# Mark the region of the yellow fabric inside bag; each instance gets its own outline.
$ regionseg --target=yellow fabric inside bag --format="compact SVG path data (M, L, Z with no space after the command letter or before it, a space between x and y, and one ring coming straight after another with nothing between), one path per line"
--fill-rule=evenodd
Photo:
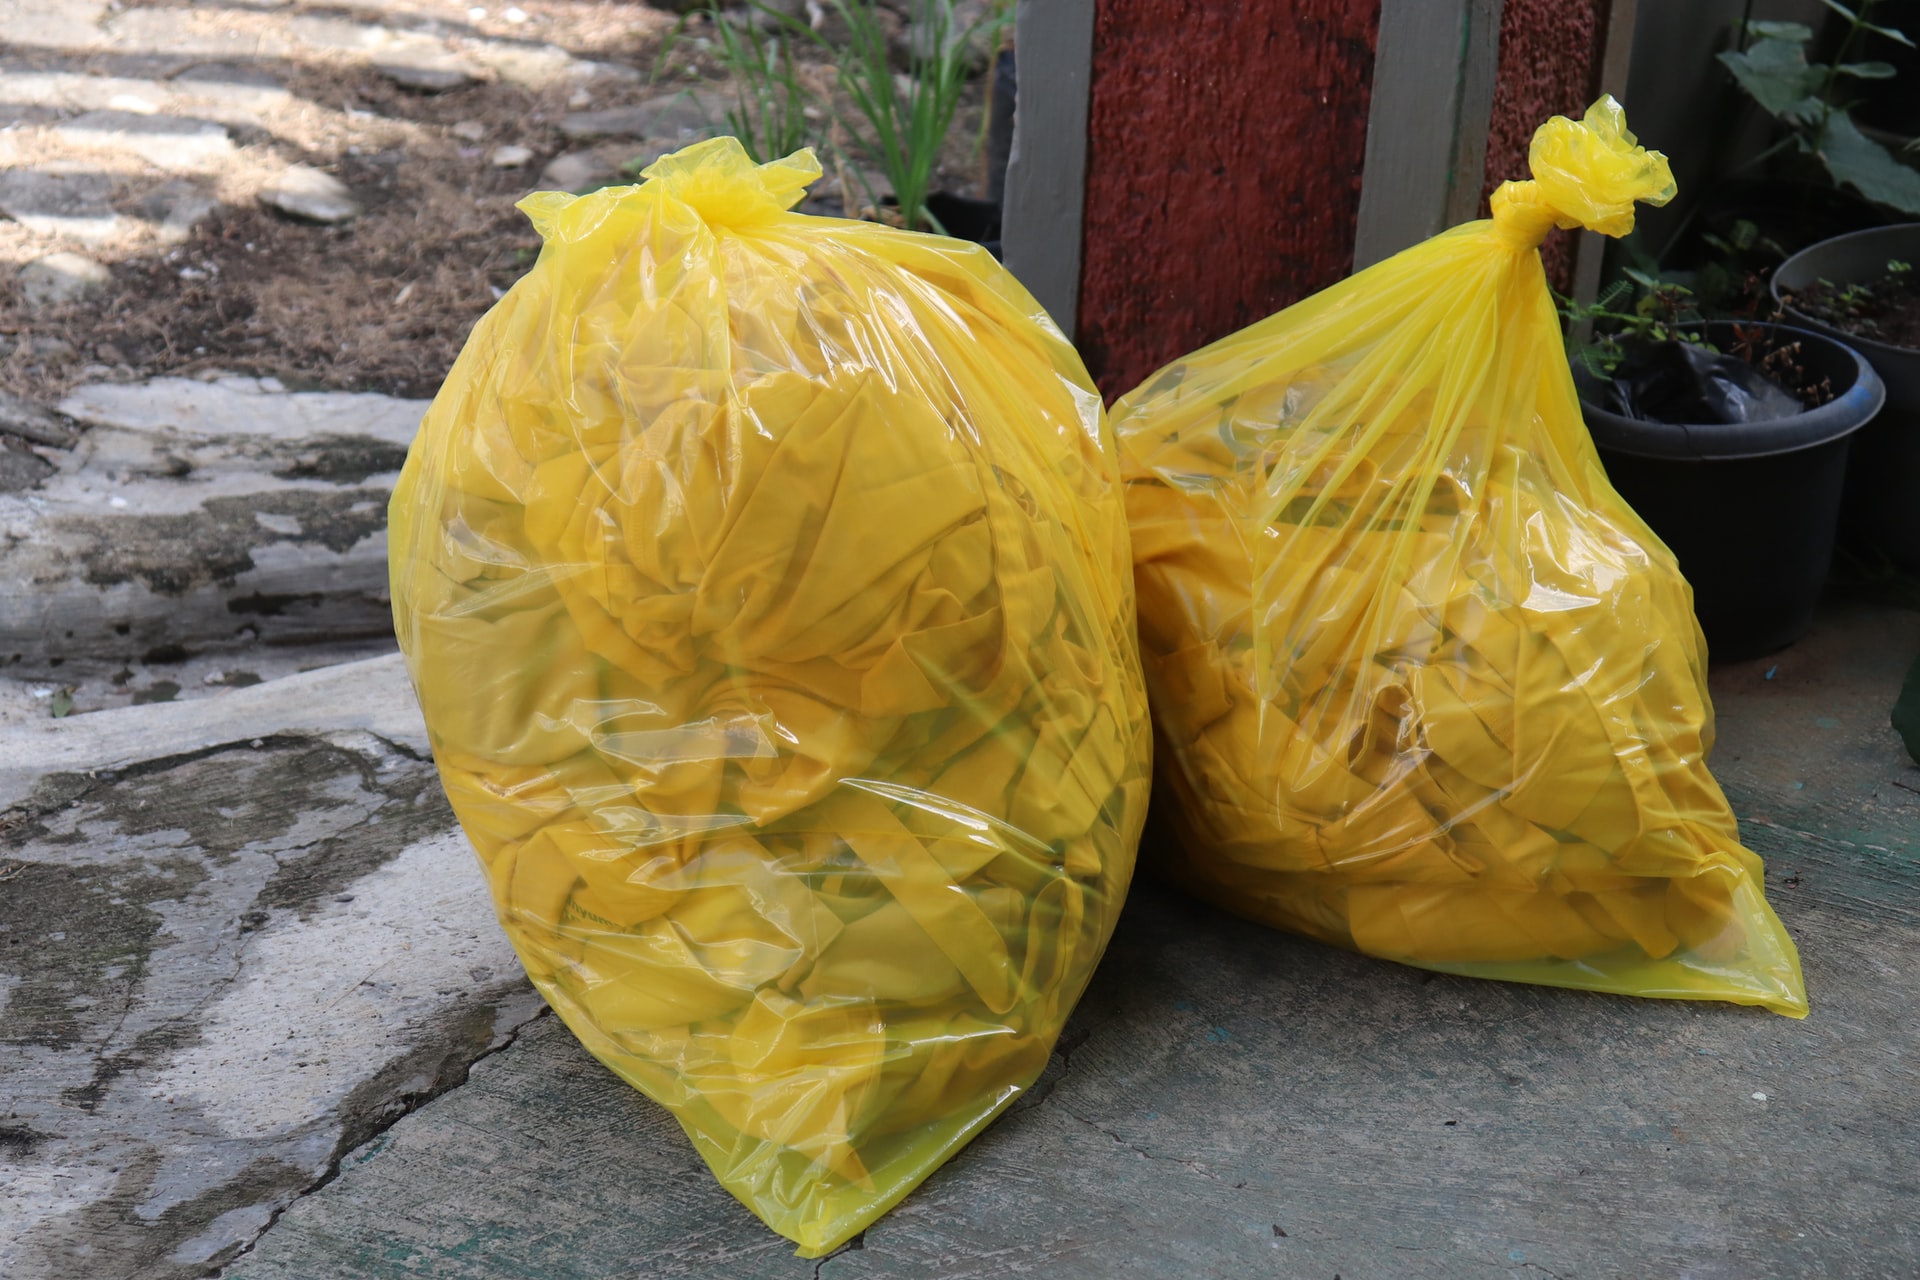
M1762 895L1760 859L1739 844L1735 820L1706 766L1713 726L1691 593L1668 550L1610 488L1582 420L1536 246L1553 225L1625 234L1637 199L1663 204L1673 192L1665 157L1639 148L1617 104L1605 97L1580 122L1555 117L1532 140L1532 182L1508 182L1494 195L1494 218L1458 227L1169 366L1114 406L1133 541L1143 653L1174 837L1169 872L1230 910L1375 955L1448 972L1650 996L1723 999L1802 1017L1807 1007L1796 950Z
M484 865L502 923L542 993L595 1056L673 1112L724 1185L809 1257L837 1247L909 1192L1036 1078L1109 937L1130 877L1149 787L1150 749L1117 459L1100 401L1078 359L1038 306L982 249L954 241L787 212L819 170L809 152L758 167L727 137L661 159L641 185L524 202L547 242L539 264L481 321L422 426L391 503L395 619L449 796Z

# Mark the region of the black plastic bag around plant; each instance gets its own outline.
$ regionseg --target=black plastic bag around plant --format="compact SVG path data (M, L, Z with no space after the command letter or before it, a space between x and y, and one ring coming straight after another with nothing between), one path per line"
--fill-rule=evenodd
M1780 419L1805 411L1802 401L1745 360L1675 340L1635 346L1622 360L1604 391L1605 407L1632 419L1677 424L1734 424Z

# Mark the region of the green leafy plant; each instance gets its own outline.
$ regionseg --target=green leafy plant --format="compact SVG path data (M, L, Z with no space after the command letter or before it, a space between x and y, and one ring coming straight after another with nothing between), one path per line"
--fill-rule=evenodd
M1703 230L1700 240L1713 252L1694 269L1691 284L1699 298L1701 310L1710 317L1735 316L1748 319L1771 307L1766 283L1773 269L1791 254L1776 240L1763 234L1755 222L1738 218L1724 236Z
M784 30L785 16L756 3L749 6L749 20L738 24L726 18L716 0L705 9L717 37L716 55L728 71L734 87L734 103L725 111L727 126L757 163L765 163L788 155L806 145L813 124L808 113L813 97L797 73L793 53L794 34ZM761 22L752 19L765 14L781 20L765 31Z
M1810 64L1805 50L1815 33L1800 23L1756 21L1746 22L1747 48L1717 55L1744 92L1787 130L1784 138L1760 158L1791 146L1818 161L1836 185L1851 187L1871 201L1908 214L1920 214L1920 172L1903 163L1884 146L1863 134L1852 118L1845 91L1853 82L1893 78L1896 68L1879 61L1849 62L1848 57L1864 33L1874 33L1911 48L1914 42L1901 31L1872 22L1871 14L1881 0L1860 0L1854 9L1835 0L1820 1L1847 23L1831 62Z
M886 27L877 0L830 0L847 30L847 45L837 53L838 84L851 108L838 114L856 149L882 170L895 195L898 220L907 228L945 230L926 207L934 170L967 82L971 45L978 40L991 41L1012 18L1008 5L992 5L978 21L964 26L956 21L954 0L916 0L916 11L925 23L925 37L910 50L905 76L895 75ZM789 18L789 29L804 31L824 46L831 47L823 35ZM868 199L877 205L874 191L867 190Z
M748 0L749 21L738 24L723 14L721 0L709 0L700 11L715 31L715 56L728 73L736 95L725 116L728 128L756 160L765 163L813 142L839 163L849 151L878 169L892 189L895 207L887 211L860 169L852 170L874 212L909 228L945 231L926 206L935 168L967 83L972 47L993 41L1012 20L1011 0L996 0L976 22L960 23L954 0L914 0L923 38L911 43L904 74L896 74L887 21L878 0L825 0L843 31L832 35L758 0ZM827 53L836 93L808 80L793 54L803 41ZM833 141L811 136L818 117L830 117L836 125ZM667 66L664 48L655 75Z
M1610 379L1631 344L1681 340L1714 351L1704 338L1704 318L1692 289L1677 281L1638 267L1628 266L1587 305L1556 293L1561 313L1568 325L1568 356L1596 378Z

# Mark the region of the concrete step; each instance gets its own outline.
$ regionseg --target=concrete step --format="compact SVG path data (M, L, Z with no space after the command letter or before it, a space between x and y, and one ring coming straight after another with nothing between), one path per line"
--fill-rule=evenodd
M1184 898L1154 877L1137 878L1110 947L1037 1086L847 1249L825 1260L799 1259L715 1182L670 1117L593 1060L555 1019L542 1019L448 1092L343 1160L339 1178L295 1204L223 1280L417 1276L456 1280L631 1276L683 1280L1188 1280L1254 1277L1461 1280L1674 1276L1911 1277L1920 1247L1913 1172L1920 1143L1920 778L1886 719L1920 639L1920 614L1834 603L1792 650L1712 673L1722 730L1714 761L1751 845L1767 858L1767 894L1800 943L1814 1012L1804 1022L1726 1005L1626 998L1425 973L1262 928Z
M273 379L221 377L81 386L58 407L81 428L70 448L34 447L53 469L29 487L0 495L0 547L11 589L0 598L0 662L11 675L52 678L56 662L108 664L254 644L297 644L389 634L385 531L387 498L426 403L372 394L287 391Z

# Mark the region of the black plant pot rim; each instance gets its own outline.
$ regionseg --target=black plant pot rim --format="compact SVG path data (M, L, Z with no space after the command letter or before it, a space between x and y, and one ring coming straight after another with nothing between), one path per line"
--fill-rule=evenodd
M1829 247L1861 240L1884 238L1893 243L1911 242L1920 250L1920 221L1865 229L1829 238L1803 249L1786 260L1773 274L1769 287L1774 301L1799 324L1836 338L1849 345L1856 345L1870 357L1914 360L1920 358L1920 348L1898 346L1848 332L1836 325L1798 310L1782 298L1782 277L1794 278L1801 273L1795 270L1797 264ZM1812 276L1789 288L1796 290L1816 281L1819 276ZM1860 283L1849 280L1840 283Z
M1835 349L1845 354L1855 368L1852 383L1831 402L1793 416L1752 423L1728 424L1672 424L1627 418L1600 407L1581 397L1582 412L1596 445L1604 450L1643 457L1696 462L1768 457L1818 447L1851 434L1870 422L1885 402L1885 387L1880 377L1860 352L1828 335L1792 326L1763 323L1739 327L1764 329L1767 333ZM1708 330L1729 326L1723 322L1706 326Z

